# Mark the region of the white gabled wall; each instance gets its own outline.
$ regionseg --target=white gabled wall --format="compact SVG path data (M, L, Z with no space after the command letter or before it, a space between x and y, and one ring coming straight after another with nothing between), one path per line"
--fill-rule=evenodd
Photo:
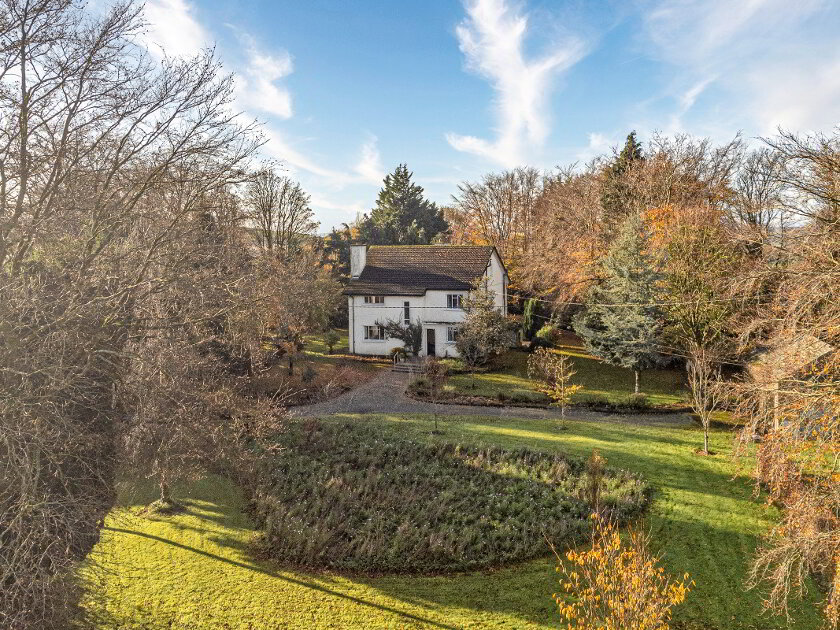
M491 256L490 263L484 276L488 283L488 288L495 293L495 302L496 306L503 310L503 314L507 316L507 281L502 263L495 250Z
M427 329L435 329L436 352L438 356L458 357L455 344L447 341L447 327L456 326L465 319L463 309L447 309L447 294L458 293L466 297L468 291L448 291L428 290L424 296L385 296L383 304L364 304L364 296L348 296L350 352L365 355L387 355L392 348L404 346L402 341L390 338L383 341L364 339L364 327L392 319L402 321L404 302L409 301L411 322L421 319L424 329L421 355L425 355L427 346ZM494 292L496 305L507 315L506 292L507 288L503 265L494 251L484 276L488 283L488 288Z

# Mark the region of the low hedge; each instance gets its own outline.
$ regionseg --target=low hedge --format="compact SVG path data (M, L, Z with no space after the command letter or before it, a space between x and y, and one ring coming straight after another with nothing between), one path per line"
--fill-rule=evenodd
M546 538L560 548L584 538L590 531L588 517L592 508L585 502L587 480L584 461L526 450L472 447L446 443L430 444L394 438L371 426L348 423L325 423L310 420L293 425L279 440L283 450L257 475L249 493L253 515L263 532L256 544L262 554L293 565L372 574L463 571L491 567L547 554ZM603 480L602 503L612 516L622 521L637 515L647 502L647 486L640 478L624 471L608 470Z

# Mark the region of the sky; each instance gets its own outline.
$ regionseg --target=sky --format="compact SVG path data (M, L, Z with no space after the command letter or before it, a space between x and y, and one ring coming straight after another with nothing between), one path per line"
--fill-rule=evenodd
M632 129L645 141L654 133L685 133L725 143L739 133L750 143L781 128L797 132L831 132L840 122L840 3L836 0L520 0L331 0L145 0L146 42L154 56L190 56L210 46L236 81L235 105L244 117L265 123L264 158L276 160L309 194L322 234L372 208L385 174L404 161L432 201L448 205L460 182L478 180L485 174L527 164L544 170L575 162L582 163L621 144Z

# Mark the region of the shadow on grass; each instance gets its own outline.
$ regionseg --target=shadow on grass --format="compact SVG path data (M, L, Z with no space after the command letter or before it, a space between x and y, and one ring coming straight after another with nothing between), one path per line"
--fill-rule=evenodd
M255 565L240 562L205 551L155 535L128 529L107 526L102 529L114 532L142 537L176 547L221 562L256 572L300 586L351 601L357 604L370 607L402 617L440 628L458 630L455 626L448 625L402 611L392 607L385 606L371 602L324 587L314 583L284 575Z
M507 448L527 447L550 452L560 452L576 457L585 457L597 447L610 465L642 474L656 489L653 503L641 526L651 534L654 551L662 554L667 572L677 575L687 571L698 583L686 602L675 611L675 627L696 629L786 628L785 620L766 616L761 607L762 593L744 590L751 558L777 514L754 496L754 486L729 456L732 430L712 432L712 446L720 455L704 458L693 453L702 443L702 430L691 426L633 425L610 421L567 421L567 432L552 432L549 420L464 416L448 418L446 439L473 444L493 444ZM408 585L384 581L370 584L395 598L420 597L439 605L458 605L480 610L510 610L516 598L506 590L498 593L487 590L493 583L475 575L464 576L461 592L450 592L430 584ZM421 430L426 425L423 416L390 416L356 420L380 422L403 436L435 441ZM816 628L819 624L816 603L820 595L811 588L804 602L791 602L795 628ZM534 619L541 579L532 574L529 599L519 599L518 615ZM551 583L541 596L550 602L551 588L556 589L550 559L541 565ZM505 588L516 589L517 579L513 573Z

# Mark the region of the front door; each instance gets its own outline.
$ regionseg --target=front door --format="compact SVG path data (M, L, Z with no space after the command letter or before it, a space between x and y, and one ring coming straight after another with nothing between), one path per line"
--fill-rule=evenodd
M427 343L427 356L436 356L435 345L435 329L426 329Z

